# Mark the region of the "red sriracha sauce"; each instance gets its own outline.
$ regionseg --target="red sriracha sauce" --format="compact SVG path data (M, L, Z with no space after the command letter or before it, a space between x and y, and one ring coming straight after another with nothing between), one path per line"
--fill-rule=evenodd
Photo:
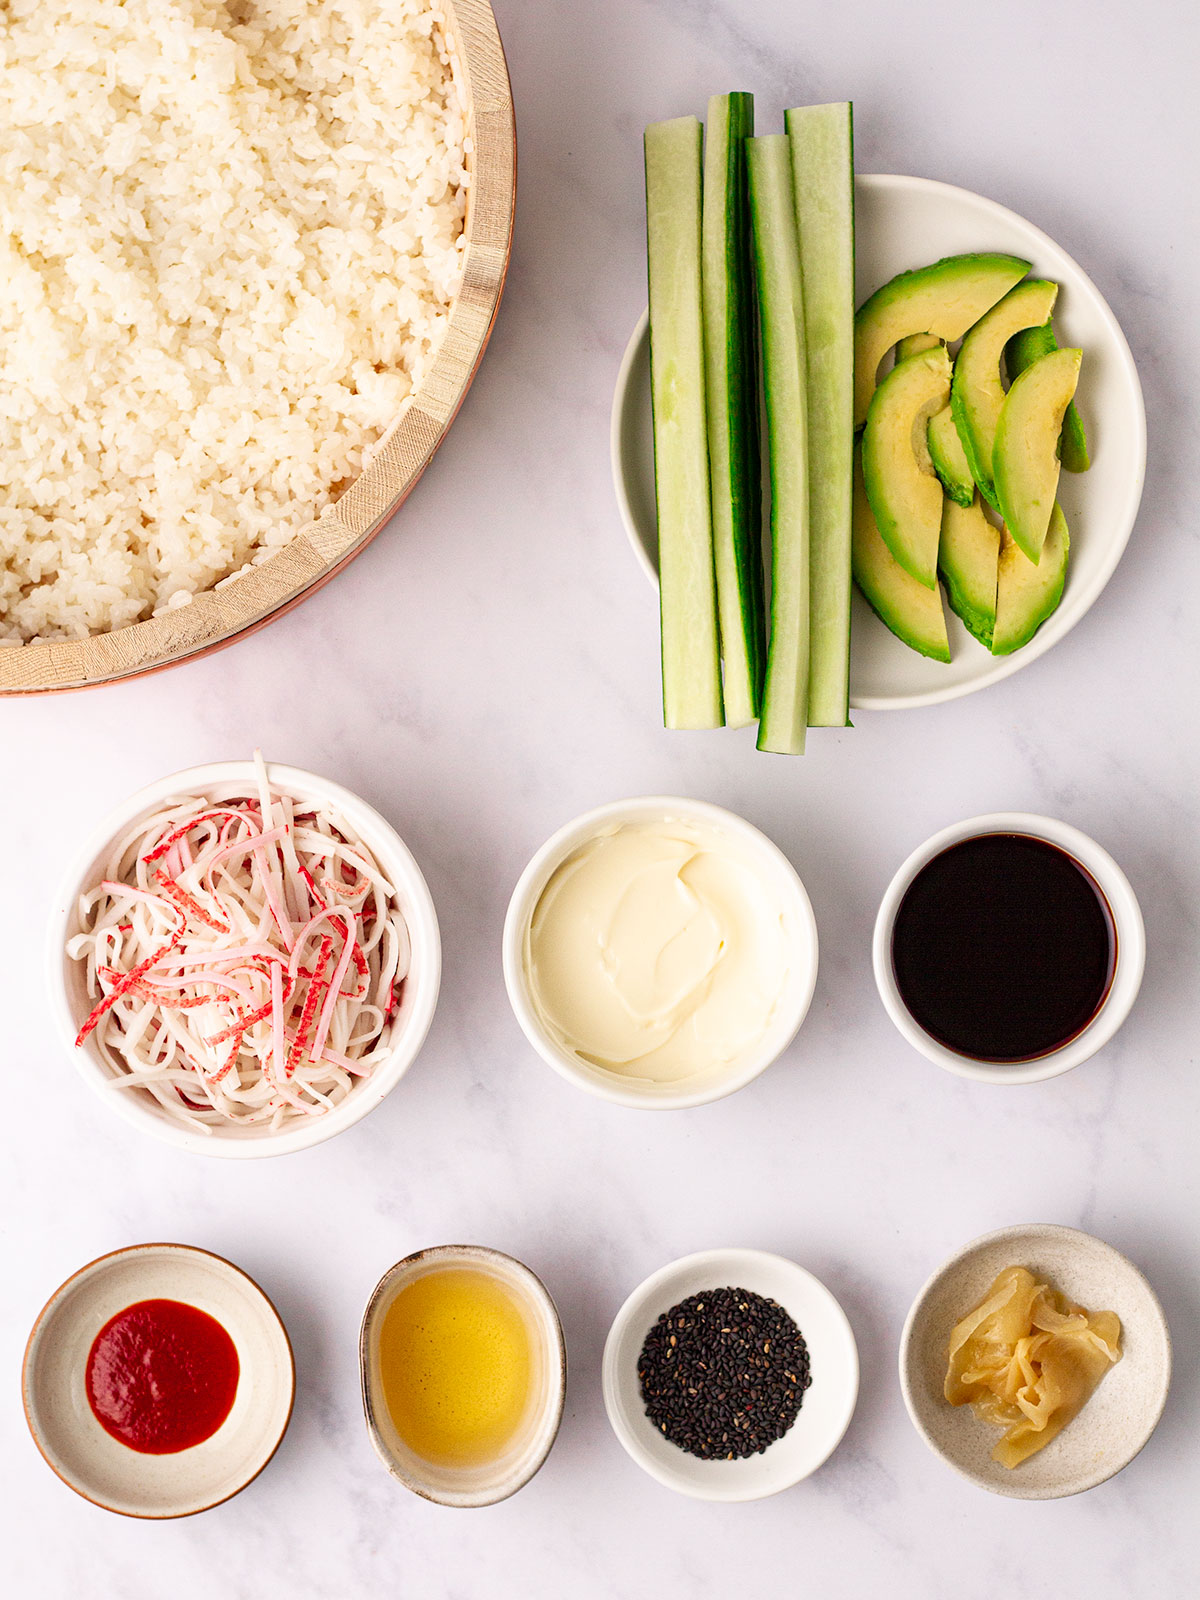
M150 1299L131 1304L108 1321L93 1342L87 1361L86 1386L90 1407L102 1427L123 1445L142 1453L160 1455L177 1453L195 1446L212 1436L229 1416L240 1379L236 1345L220 1322L192 1305L169 1299Z

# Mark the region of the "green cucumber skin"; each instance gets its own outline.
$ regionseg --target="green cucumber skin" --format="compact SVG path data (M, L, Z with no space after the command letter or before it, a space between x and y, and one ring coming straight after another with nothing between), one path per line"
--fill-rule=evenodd
M749 139L746 144L762 351L771 501L771 626L757 748L778 753L803 753L807 728L809 647L809 523L806 372L804 350L804 313L789 145L786 134Z
M1037 359L1059 348L1049 319L1044 325L1023 330L1008 341L1005 350L1005 361L1010 382ZM1060 458L1064 468L1074 473L1082 473L1089 470L1091 463L1086 430L1073 400L1065 414L1059 447Z
M753 95L741 91L710 98L705 153L702 235L706 379L714 557L723 666L723 697L727 725L742 726L754 721L760 710L765 654L765 635L761 535L761 470L758 431L758 386L754 323L754 295L744 140L753 133Z
M804 301L810 521L810 647L808 721L810 726L849 726L849 684L854 364L854 252L853 107L846 102L786 110L785 121L790 150Z
M695 117L648 125L645 140L652 405L659 548L664 723L670 728L711 728L723 725L715 572L713 561L704 376L704 352L701 293L702 126Z

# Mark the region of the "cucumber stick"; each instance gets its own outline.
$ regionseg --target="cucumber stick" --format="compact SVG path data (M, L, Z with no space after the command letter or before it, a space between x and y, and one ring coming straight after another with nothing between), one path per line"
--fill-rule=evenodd
M744 140L753 133L753 96L745 92L713 96L709 102L705 146L702 240L702 268L712 532L722 659L725 721L732 727L753 723L759 712L765 652L761 539L761 472L758 441L758 404L753 282Z
M659 545L664 721L669 728L712 728L723 724L707 441L701 275L702 128L693 116L648 125L645 135L645 155L653 424Z
M771 496L772 585L770 640L758 738L759 749L787 753L803 752L808 718L809 652L809 521L806 364L804 350L804 306L789 143L786 134L747 139L746 144L762 353Z
M852 107L848 102L787 110L786 114L803 292L810 528L810 616L808 722L811 727L848 725L853 451L854 351L854 216Z

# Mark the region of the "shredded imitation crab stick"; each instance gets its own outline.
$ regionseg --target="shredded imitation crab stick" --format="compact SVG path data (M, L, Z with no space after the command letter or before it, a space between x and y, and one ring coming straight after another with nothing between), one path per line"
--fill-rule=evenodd
M229 1123L278 1127L297 1116L322 1114L340 1101L387 1053L393 1017L410 963L409 934L392 886L344 818L322 807L301 804L271 786L266 766L258 755L256 792L214 800L191 797L170 801L117 842L100 882L80 898L80 933L68 941L68 955L85 964L88 994L95 1003L76 1040L79 1045L93 1032L117 1073L115 1085L149 1092L169 1114L206 1131Z

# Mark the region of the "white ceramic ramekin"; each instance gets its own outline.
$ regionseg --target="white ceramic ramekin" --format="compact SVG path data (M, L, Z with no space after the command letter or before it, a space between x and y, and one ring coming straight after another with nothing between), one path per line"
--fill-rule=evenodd
M758 1250L731 1248L706 1251L679 1259L650 1276L633 1291L615 1317L605 1345L602 1372L603 1395L610 1423L623 1448L642 1469L668 1488L695 1498L732 1503L760 1499L790 1487L815 1472L838 1446L853 1416L860 1381L857 1348L850 1322L832 1293L808 1271L783 1257ZM741 1288L773 1300L793 1318L806 1342L811 1364L811 1383L792 1428L761 1454L733 1460L702 1460L663 1437L647 1416L636 1369L645 1338L660 1316L691 1295L726 1287Z
M374 1449L389 1472L415 1494L439 1504L463 1508L480 1507L504 1500L526 1485L544 1464L558 1433L564 1405L567 1364L565 1341L555 1303L539 1277L520 1261L494 1249L469 1245L451 1245L418 1251L390 1268L375 1288L365 1310L360 1332L360 1378L367 1429ZM417 1456L404 1441L390 1415L383 1390L379 1342L387 1312L401 1291L422 1275L456 1268L481 1272L498 1280L523 1307L533 1343L534 1391L521 1432L500 1459L480 1465L460 1467L436 1465Z
M1112 1038L1131 1011L1140 987L1145 963L1145 930L1140 908L1128 879L1110 855L1092 839L1070 825L1048 817L1022 813L996 813L971 818L952 825L935 834L911 854L892 878L876 916L873 943L873 962L876 984L889 1016L910 1044L936 1064L962 1077L994 1083L1021 1084L1045 1080L1067 1072L1092 1056ZM1049 842L1075 859L1095 880L1111 909L1117 946L1114 976L1109 992L1095 1018L1083 1031L1058 1050L1029 1061L1002 1063L980 1061L954 1052L935 1040L917 1023L905 1005L897 985L892 958L892 936L897 910L911 883L925 865L944 850L968 838L995 833L1021 834Z
M773 842L744 819L715 805L691 799L657 796L616 801L588 812L558 830L533 857L516 885L508 907L503 936L503 969L508 996L517 1019L530 1044L553 1069L573 1084L612 1102L640 1109L675 1109L693 1107L723 1098L748 1084L774 1062L793 1040L808 1010L815 986L818 962L817 928L808 896L792 864ZM701 1072L677 1082L657 1083L623 1076L589 1064L565 1049L542 1025L530 992L524 957L525 938L540 896L557 868L570 853L609 826L667 820L689 820L730 836L759 863L765 879L775 886L794 955L787 984L767 1033L756 1050L735 1064Z
M134 1126L195 1153L228 1158L253 1158L280 1155L314 1146L347 1129L380 1104L416 1059L433 1019L440 984L441 954L439 929L432 898L416 860L394 830L371 806L337 783L296 768L268 762L271 783L297 800L318 802L339 812L367 845L396 892L412 939L412 961L391 1026L390 1054L329 1113L299 1118L275 1133L262 1128L215 1128L205 1134L171 1118L150 1095L133 1088L114 1088L113 1081L122 1072L93 1032L79 1048L74 1041L93 1004L86 994L83 964L68 958L65 944L78 929L78 898L99 880L113 843L169 799L192 794L214 799L257 793L254 762L232 761L207 764L170 775L132 795L94 831L64 882L50 915L48 953L49 998L57 1029L83 1078L108 1104Z

